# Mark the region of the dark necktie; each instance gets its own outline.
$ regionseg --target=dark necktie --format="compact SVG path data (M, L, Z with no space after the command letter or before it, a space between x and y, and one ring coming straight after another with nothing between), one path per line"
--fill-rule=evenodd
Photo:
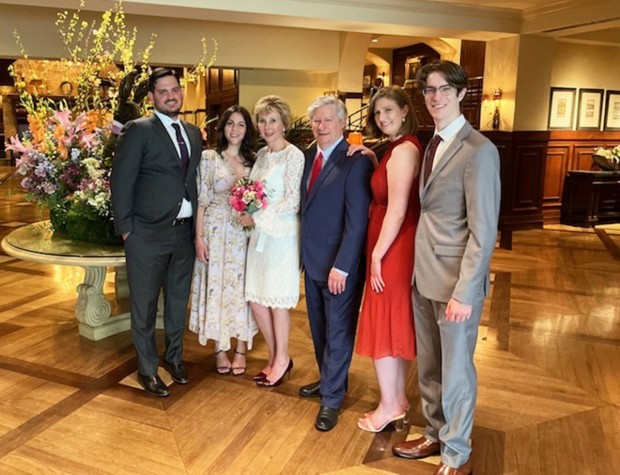
M180 153L182 169L185 175L189 165L189 154L188 149L180 129L180 125L176 123L173 123L172 126L175 130Z
M307 193L309 194L321 171L323 164L323 156L321 151L314 161L309 182L308 187Z
M424 180L423 184L426 185L429 177L432 171L434 158L439 144L442 140L441 135L435 134L429 143L427 148L426 159L424 163Z

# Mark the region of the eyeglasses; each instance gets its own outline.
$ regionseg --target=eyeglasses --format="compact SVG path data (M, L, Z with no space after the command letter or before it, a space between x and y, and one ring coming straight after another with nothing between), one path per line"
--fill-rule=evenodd
M430 87L426 87L422 88L422 93L424 97L430 96L434 96L438 92L443 96L449 96L455 89L454 87L448 84L444 84L438 88Z

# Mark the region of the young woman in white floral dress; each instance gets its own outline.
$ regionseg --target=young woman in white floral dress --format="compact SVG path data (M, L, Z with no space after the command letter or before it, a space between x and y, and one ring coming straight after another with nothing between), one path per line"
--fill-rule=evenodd
M304 165L304 155L298 148L286 141L285 133L291 122L290 106L279 96L266 96L259 100L254 109L254 113L260 135L268 145L259 150L250 178L264 182L267 190L267 206L251 215L245 213L239 217L242 225L253 226L248 249L245 294L269 349L269 359L264 369L253 378L259 386L278 386L289 373L294 365L289 355L290 315L289 310L297 305L299 297L299 226L300 188Z
M199 184L198 209L196 213L196 261L193 273L189 329L198 334L200 345L206 345L209 339L215 341L216 372L223 375L230 374L238 376L246 372L246 350L251 349L253 336L257 333L257 327L244 296L245 268L248 237L229 202L229 191L238 179L249 175L255 158L254 149L256 132L248 110L238 106L233 106L224 112L218 126L218 139L217 150L205 150L202 155L198 173ZM232 363L226 353L231 347L231 338L237 339Z

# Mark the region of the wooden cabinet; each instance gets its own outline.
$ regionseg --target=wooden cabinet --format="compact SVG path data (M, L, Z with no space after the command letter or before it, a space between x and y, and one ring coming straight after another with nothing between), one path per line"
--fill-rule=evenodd
M561 210L561 224L590 227L600 224L620 222L620 171L609 172L599 171L569 171L565 178Z

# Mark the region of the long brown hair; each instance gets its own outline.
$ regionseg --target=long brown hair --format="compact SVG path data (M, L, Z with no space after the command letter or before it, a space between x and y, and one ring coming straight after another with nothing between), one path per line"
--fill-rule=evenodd
M365 128L368 134L374 138L379 138L383 136L383 133L375 122L375 111L376 103L379 99L384 98L394 101L401 110L407 107L408 111L399 130L398 135L415 134L418 129L418 123L410 97L401 87L393 85L379 89L373 96L369 105Z

